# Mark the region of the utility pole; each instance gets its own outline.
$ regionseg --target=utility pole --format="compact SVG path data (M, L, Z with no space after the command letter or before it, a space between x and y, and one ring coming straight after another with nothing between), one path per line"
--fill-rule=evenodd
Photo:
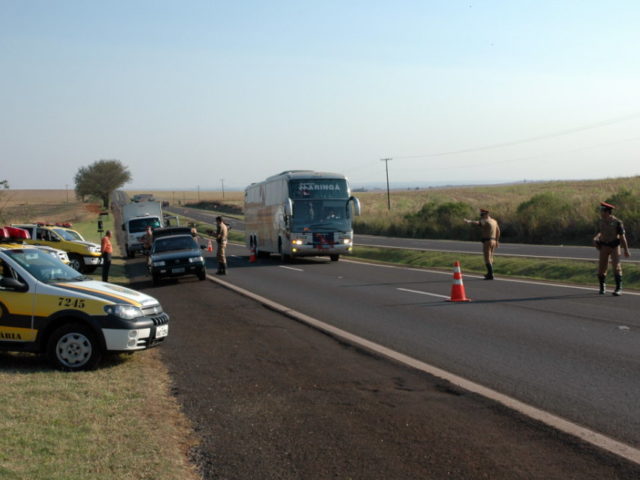
M224 179L221 179L222 193L222 200L224 201L225 196L224 185Z
M389 211L391 209L390 196L389 181L388 166L388 162L392 160L392 158L384 158L380 160L385 162L386 172L387 191L388 203L388 207Z

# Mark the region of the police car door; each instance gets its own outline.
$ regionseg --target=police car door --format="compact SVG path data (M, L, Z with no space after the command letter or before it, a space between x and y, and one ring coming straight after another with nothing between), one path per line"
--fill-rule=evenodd
M15 344L35 341L37 332L33 327L33 310L35 293L25 280L14 270L8 261L0 257L0 347L7 347Z

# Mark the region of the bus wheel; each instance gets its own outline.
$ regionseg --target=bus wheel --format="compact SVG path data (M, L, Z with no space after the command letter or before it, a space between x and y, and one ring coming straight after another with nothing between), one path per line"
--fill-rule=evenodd
M67 371L72 371L87 370L95 368L101 357L102 353L95 334L91 328L85 325L74 323L70 323L62 326L55 330L49 339L47 346L47 355L50 361L59 369Z
M331 254L330 257L331 261L335 262L339 261L340 255L338 254Z

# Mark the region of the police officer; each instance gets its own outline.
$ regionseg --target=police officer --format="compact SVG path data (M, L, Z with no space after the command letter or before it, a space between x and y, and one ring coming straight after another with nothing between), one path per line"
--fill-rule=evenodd
M216 273L220 275L226 275L226 268L227 264L226 259L226 249L228 234L228 229L226 225L223 221L221 215L216 218L217 229L216 230L215 236L217 244L217 252L218 270Z
M497 221L489 216L489 211L485 209L480 209L480 220L475 220L463 219L467 223L477 225L481 227L481 239L483 246L483 252L485 264L487 269L487 274L483 277L487 280L494 280L493 269L493 258L495 249L499 247L500 229Z
M608 265L610 256L615 273L614 275L616 286L613 295L620 296L622 287L622 267L620 261L620 245L623 248L625 257L630 256L627 240L625 234L624 226L621 220L612 215L614 206L605 202L600 202L600 220L598 224L598 232L593 239L593 244L599 251L599 265L598 269L599 293L602 295L606 293L606 287L605 283Z

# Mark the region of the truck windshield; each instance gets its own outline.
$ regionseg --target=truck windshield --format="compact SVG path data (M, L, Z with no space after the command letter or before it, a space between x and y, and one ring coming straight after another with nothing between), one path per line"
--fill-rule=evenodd
M80 281L86 279L86 277L49 254L34 248L34 249L13 250L6 252L14 261L30 273L35 278L44 283L52 283L70 281Z
M348 218L347 202L344 200L296 200L293 205L292 230L296 232L302 232L306 228L316 231L349 231L351 228L350 218Z
M77 232L72 230L68 230L57 228L52 230L66 241L85 241L83 237Z
M154 229L162 227L160 220L155 217L148 217L144 218L140 218L131 220L129 225L129 229L130 233L136 233L145 232L147 227L150 226Z

